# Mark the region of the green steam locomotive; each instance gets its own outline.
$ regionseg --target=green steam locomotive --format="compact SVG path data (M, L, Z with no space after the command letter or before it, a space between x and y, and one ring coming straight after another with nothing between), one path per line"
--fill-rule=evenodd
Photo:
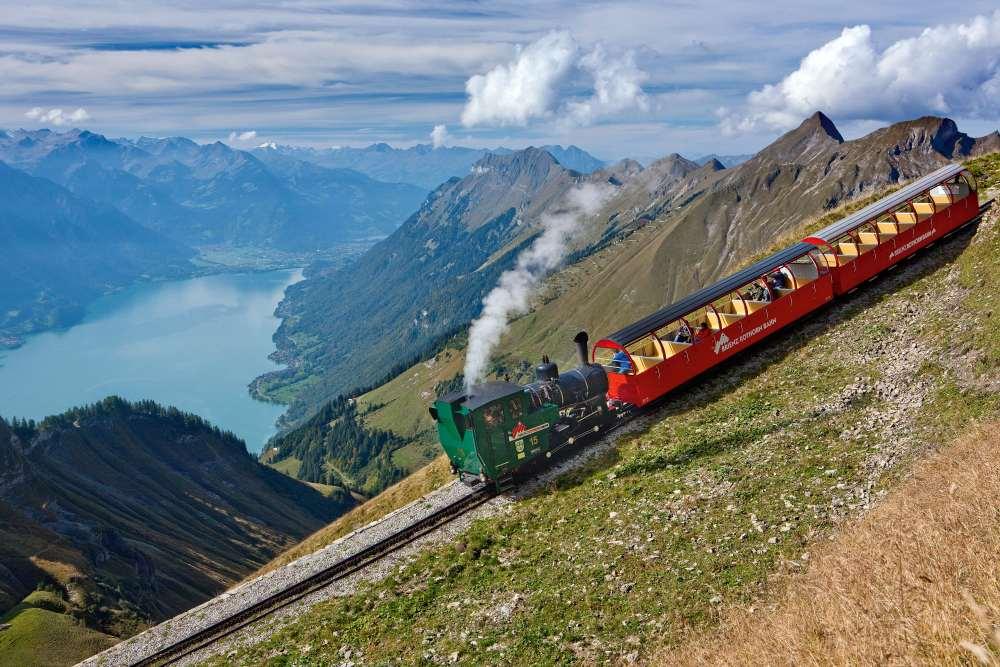
M535 370L535 382L523 386L508 382L489 382L439 397L430 408L430 414L437 423L439 439L452 464L453 471L465 480L491 481L499 485L515 476L519 471L588 435L601 432L616 420L616 409L607 400L608 380L604 367L588 362L588 335L582 331L575 338L581 365L563 374L546 356Z

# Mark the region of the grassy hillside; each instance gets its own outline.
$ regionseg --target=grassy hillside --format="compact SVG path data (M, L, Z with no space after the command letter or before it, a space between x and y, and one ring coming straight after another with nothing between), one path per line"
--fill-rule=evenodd
M17 628L39 632L53 646L73 646L79 636L94 637L76 629L79 625L121 638L206 600L346 511L355 501L342 492L328 497L255 461L240 440L197 417L147 401L132 403L114 397L35 422L0 420L0 604L0 613L20 613ZM58 593L66 610L64 619L51 604L44 613L17 604L39 586ZM16 652L26 639L5 648ZM19 664L8 660L0 652L0 664ZM22 636L20 631L0 638Z
M0 630L0 664L22 667L47 667L73 664L113 645L118 639L85 627L82 621L68 614L69 606L57 593L38 590L29 595L18 605L0 618L0 626L9 625L6 629Z
M1000 632L993 625L1000 616L1000 590L996 585L996 556L1000 551L1000 439L1000 422L989 422L973 429L919 466L901 488L856 525L847 526L835 540L814 549L807 568L787 568L773 604L762 609L738 608L724 615L721 632L709 633L656 657L655 663L677 665L746 665L755 663L869 665L882 664L890 654L896 664L974 664L973 656L991 656L983 665L1000 661Z
M968 424L1000 417L1000 338L991 319L1000 303L998 212L975 231L956 236L681 392L650 416L645 430L620 437L612 451L514 506L501 517L477 522L454 543L427 551L387 579L349 597L321 603L259 645L225 660L257 665L280 651L284 662L335 660L349 650L356 663L608 663L640 659L718 625L721 609L767 598L775 572L804 566L814 549L849 519L867 511L896 486L914 462ZM974 167L993 169L982 159Z

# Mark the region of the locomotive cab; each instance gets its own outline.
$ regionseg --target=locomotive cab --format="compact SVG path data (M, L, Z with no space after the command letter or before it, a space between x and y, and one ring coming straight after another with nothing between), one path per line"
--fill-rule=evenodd
M551 405L534 406L521 386L506 382L490 382L473 387L471 392L459 391L438 398L430 409L431 416L437 421L439 439L455 470L463 479L467 476L497 480L507 477L524 463L542 454L549 448L550 426L558 417L558 409Z

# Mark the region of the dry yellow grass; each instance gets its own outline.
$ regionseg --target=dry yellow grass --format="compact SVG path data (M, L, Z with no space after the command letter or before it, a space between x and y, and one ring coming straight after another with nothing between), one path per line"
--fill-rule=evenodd
M835 539L817 549L804 573L789 575L773 603L763 608L739 608L725 614L720 628L658 653L652 663L676 665L880 665L905 664L930 665L973 664L1000 665L1000 505L1000 422L975 427L954 443L917 466L912 476L864 519L844 529Z
M360 505L272 560L246 579L253 578L287 564L300 557L311 554L356 529L374 521L438 488L453 479L447 458L441 455L429 464L384 491L372 499Z

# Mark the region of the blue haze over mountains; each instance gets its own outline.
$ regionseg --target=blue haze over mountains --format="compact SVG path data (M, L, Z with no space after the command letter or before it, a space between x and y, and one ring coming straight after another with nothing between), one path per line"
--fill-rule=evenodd
M0 182L4 262L0 269L0 347L15 345L28 333L78 322L89 300L142 279L180 278L197 271L192 261L202 247L231 247L281 251L305 258L316 252L335 252L339 244L374 241L389 235L420 206L429 191L450 178L466 175L474 163L488 154L509 154L514 151L422 146L399 150L382 143L356 149L318 149L264 146L251 151L237 150L223 143L199 144L184 137L113 139L83 129L57 133L46 129L0 131ZM576 147L551 146L546 148L570 169L591 172L605 163Z

